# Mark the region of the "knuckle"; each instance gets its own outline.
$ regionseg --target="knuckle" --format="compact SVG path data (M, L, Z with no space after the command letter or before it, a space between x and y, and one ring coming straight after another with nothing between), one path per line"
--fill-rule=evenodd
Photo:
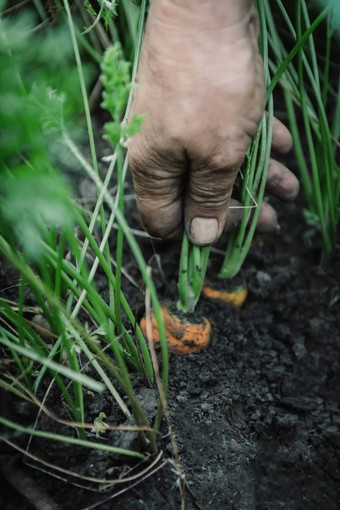
M218 189L217 190L215 186L211 186L210 189L204 188L195 185L190 187L189 194L189 199L203 210L210 210L211 208L218 209L222 207L225 207L229 200L230 196L230 192L224 190Z

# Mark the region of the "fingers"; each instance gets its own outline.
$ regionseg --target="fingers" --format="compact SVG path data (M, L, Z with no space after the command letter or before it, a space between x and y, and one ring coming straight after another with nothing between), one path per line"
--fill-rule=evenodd
M293 201L296 197L299 191L299 182L293 173L283 165L277 161L270 159L266 186L266 190L275 197L285 201ZM263 202L260 211L256 227L256 231L260 233L269 233L277 231L279 228L277 214L274 208L268 202ZM242 221L244 213L244 208L238 201L232 200L230 204L229 212L225 226L224 231L227 232L238 226Z
M257 232L262 233L271 233L275 231L279 230L278 218L275 209L271 205L266 202L262 202L260 211L256 227Z
M278 198L285 201L290 201L294 200L297 196L299 191L299 182L295 175L287 168L276 160L270 159L266 187L266 191Z
M232 189L242 157L229 159L227 154L222 155L217 151L208 158L196 159L183 152L181 148L172 145L171 150L167 151L157 149L153 150L138 141L138 134L129 148L129 161L133 176L140 218L146 230L153 236L171 239L180 237L184 226L190 240L196 245L203 246L215 242L224 230L229 230L241 223L244 212L231 198ZM295 198L299 190L298 180L286 167L275 160L270 159L266 190L278 198L289 201ZM291 148L291 136L286 127L279 121L274 119L272 148L277 151L286 152ZM277 215L272 207L265 202L261 209L256 230L262 232L271 232L277 229ZM234 155L239 151L231 151Z
M260 211L258 219L256 226L256 231L259 233L271 233L277 231L279 228L277 214L274 208L267 202L263 202ZM234 228L239 226L243 219L244 215L245 208L241 204L235 200L232 200L230 205L229 212L225 226L224 231L229 232ZM252 212L249 222L252 220L253 214Z
M201 246L214 243L223 231L227 219L230 226L239 224L243 216L241 209L235 210L228 210L232 188L241 159L234 165L225 166L225 158L217 154L203 161L190 161L187 155L173 145L171 151L159 150L150 150L137 136L129 142L128 154L130 168L133 177L138 209L141 221L144 227L150 235L168 239L179 238L183 231L183 222L189 239L195 244Z
M273 120L272 143L272 150L280 153L284 154L290 151L293 145L293 140L291 135L287 127L280 121L274 117Z
M231 199L230 203L227 217L224 228L224 231L227 232L231 231L233 229L238 227L241 223L243 219L244 215L244 208L241 203L234 199Z

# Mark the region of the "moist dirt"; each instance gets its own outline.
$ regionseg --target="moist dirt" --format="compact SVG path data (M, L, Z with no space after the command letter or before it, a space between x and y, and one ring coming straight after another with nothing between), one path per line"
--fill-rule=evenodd
M234 289L241 285L247 287L249 294L245 304L238 309L218 301L202 297L195 312L198 317L207 317L213 325L212 340L205 351L187 356L170 355L170 378L167 398L185 480L187 509L266 510L335 510L340 508L340 366L340 287L339 247L328 266L319 266L321 240L316 228L306 224L300 202L280 207L281 233L273 236L256 236L249 256L240 274L232 281L220 280L217 276L223 257L215 250L211 258L207 277L210 285L216 288ZM114 478L124 475L132 466L113 455L35 439L28 445L27 436L8 434L9 439L50 465L43 465L6 445L0 445L0 508L4 510L56 509L81 510L88 508L127 510L176 510L182 507L175 467L164 460L173 458L167 427L163 421L159 441L162 457L149 476L99 491L98 484L67 476L53 469L53 465L81 475ZM159 293L164 301L175 302L179 246L166 243L153 243L142 239L141 244L147 260L151 260L153 275ZM126 420L110 397L86 392L87 421L91 422L102 410L111 424L127 424ZM5 416L27 425L34 425L35 411L1 393L2 406ZM157 395L156 388L148 386L142 376L136 374L134 381L136 392L151 420L155 415ZM138 448L138 439L134 432L111 431L102 435L101 440L106 443ZM0 279L1 297L13 298L11 287L15 277L9 266L2 261ZM51 387L45 404L60 418L70 419L56 389ZM67 429L44 415L38 419L39 428L61 433ZM127 249L124 258L124 269L139 283L138 271ZM138 290L125 280L127 298L132 306L138 302ZM103 296L107 291L98 281L98 287ZM153 253L158 253L161 269L156 263ZM223 240L217 248L223 248Z

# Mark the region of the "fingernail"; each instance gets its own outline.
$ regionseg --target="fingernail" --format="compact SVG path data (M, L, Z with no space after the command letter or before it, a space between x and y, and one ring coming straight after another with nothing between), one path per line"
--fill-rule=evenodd
M199 244L210 244L214 242L217 238L218 234L218 222L216 218L208 218L196 217L192 219L190 226L190 235L193 241Z

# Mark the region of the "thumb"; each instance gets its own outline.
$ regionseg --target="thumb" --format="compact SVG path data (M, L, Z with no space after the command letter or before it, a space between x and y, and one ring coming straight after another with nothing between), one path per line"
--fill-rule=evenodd
M186 232L191 242L199 246L207 245L215 242L223 232L228 216L228 210L230 203L233 185L239 169L240 163L236 165L226 165L217 157L216 156L205 163L192 161L189 177L189 181L186 193L184 211L184 222Z

